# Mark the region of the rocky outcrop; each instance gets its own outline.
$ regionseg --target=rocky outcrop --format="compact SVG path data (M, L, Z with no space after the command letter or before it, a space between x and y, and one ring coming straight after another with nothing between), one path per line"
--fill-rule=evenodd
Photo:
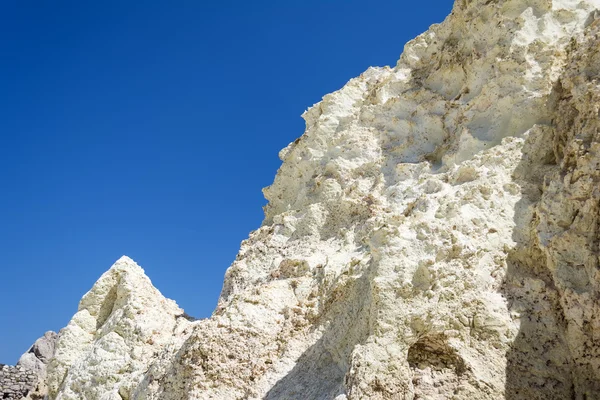
M548 99L549 123L537 128L525 143L524 155L515 172L515 180L521 188L522 196L516 209L516 222L525 234L509 254L505 292L513 310L520 315L520 330L508 354L507 383L507 396L514 398L541 399L597 399L600 392L600 343L597 338L600 333L600 267L599 262L600 228L600 85L600 22L593 13L587 22L586 36L573 38L566 50L567 54L563 69Z
M60 330L54 356L49 363L47 380L50 399L90 399L117 400L134 398L133 392L143 379L152 363L158 363L160 358L178 349L187 336L186 329L191 323L183 316L183 312L174 301L166 299L154 288L142 269L129 258L123 256L101 277L81 300L78 311L66 327Z
M48 331L32 345L30 349L19 358L18 365L34 371L39 375L45 375L46 370L46 366L54 354L55 346L58 337L56 333L51 331Z
M54 332L48 331L32 345L28 351L20 357L17 366L25 369L34 372L36 377L35 382L34 389L30 391L30 399L43 399L47 394L47 385L46 387L47 376L46 372L48 363L53 356L58 335Z
M263 225L246 240L226 276L218 306L211 318L191 323L172 301L164 299L132 260L121 258L87 293L72 321L61 332L47 373L51 399L393 399L593 399L600 392L599 291L600 146L598 142L600 42L597 19L600 0L458 0L448 18L408 44L395 68L372 68L304 113L306 133L279 153L283 163L272 185L264 191L268 200Z

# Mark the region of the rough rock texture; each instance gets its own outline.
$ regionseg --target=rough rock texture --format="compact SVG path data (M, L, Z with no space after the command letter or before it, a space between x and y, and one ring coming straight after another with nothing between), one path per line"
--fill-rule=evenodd
M28 351L20 357L17 366L26 369L35 373L36 379L36 383L34 389L30 391L28 399L43 399L47 395L48 389L46 383L47 371L47 365L54 355L55 347L58 336L55 332L48 331L32 345Z
M18 365L34 371L39 375L45 375L46 367L47 364L54 354L55 346L58 336L55 332L48 331L32 345L28 351L19 358Z
M520 330L508 355L507 395L515 398L542 399L556 398L593 399L600 397L600 234L600 21L590 17L585 37L574 38L567 48L567 59L562 74L555 82L547 103L550 112L548 124L537 128L537 133L525 142L524 155L515 172L515 180L521 187L522 197L516 210L518 226L526 233L509 252L505 292L513 310L520 314Z
M60 331L54 355L48 366L49 399L86 399L119 400L132 398L132 391L143 378L150 365L162 351L179 348L186 336L185 329L191 322L181 316L185 315L174 301L166 299L154 288L142 269L129 258L123 256L101 277L81 300L78 311L67 326Z
M417 399L595 399L600 391L600 272L598 263L600 236L599 30L598 11L600 0L458 0L449 18L409 43L395 68L372 68L304 113L307 132L279 154L284 163L265 195L269 201L262 226L243 243L236 260L228 271L217 309L210 319L189 323L175 304L164 299L130 259L122 259L87 293L70 325L61 331L48 374L51 399Z
M37 377L35 372L19 366L9 366L0 364L0 399L12 399L19 400L25 398L34 388L36 383Z

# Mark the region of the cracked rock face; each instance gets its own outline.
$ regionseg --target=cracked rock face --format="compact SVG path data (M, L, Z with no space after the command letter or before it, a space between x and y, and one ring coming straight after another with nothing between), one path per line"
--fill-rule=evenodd
M218 307L210 319L190 322L173 302L162 297L135 263L121 258L82 299L77 315L61 332L48 371L49 399L435 399L593 399L600 391L600 273L598 262L600 234L600 80L599 0L458 0L449 18L407 44L395 68L371 68L305 112L306 133L279 153L283 163L272 185L264 190L268 201L263 225L244 242L236 259L227 272Z

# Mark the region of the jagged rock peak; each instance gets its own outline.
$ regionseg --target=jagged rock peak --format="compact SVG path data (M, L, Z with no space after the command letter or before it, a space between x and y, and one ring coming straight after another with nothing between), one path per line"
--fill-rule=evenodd
M600 237L600 120L600 24L597 19L600 0L458 0L447 19L408 43L395 68L371 68L305 112L306 133L279 153L283 163L272 185L264 190L268 200L263 225L242 243L238 256L227 272L216 312L207 320L189 322L175 303L164 298L128 259L118 262L85 295L73 320L61 332L48 371L50 399L155 400L206 399L512 399L594 399L600 391L600 280L598 256Z
M105 273L82 298L77 312L67 326L60 331L54 355L48 367L48 384L50 398L62 399L101 398L105 399L131 397L130 391L139 384L151 363L155 361L158 353L171 346L180 346L183 339L182 332L190 322L184 318L180 318L184 313L174 301L167 299L153 286L141 267L124 255Z
M144 273L144 270L133 260L129 257L125 255L123 255L113 264L109 270L112 269L116 268L127 269L135 270L139 272Z

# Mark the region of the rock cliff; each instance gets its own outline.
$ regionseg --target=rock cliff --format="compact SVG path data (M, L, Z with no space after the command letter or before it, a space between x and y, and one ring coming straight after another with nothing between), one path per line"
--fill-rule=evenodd
M395 68L371 68L305 112L306 133L279 153L283 163L272 185L264 190L268 203L263 224L243 242L237 258L227 272L217 309L209 320L189 321L173 301L163 298L133 261L122 257L82 299L77 313L60 334L46 373L50 399L146 400L215 399L600 399L600 124L600 0L458 0L448 18L407 44Z

